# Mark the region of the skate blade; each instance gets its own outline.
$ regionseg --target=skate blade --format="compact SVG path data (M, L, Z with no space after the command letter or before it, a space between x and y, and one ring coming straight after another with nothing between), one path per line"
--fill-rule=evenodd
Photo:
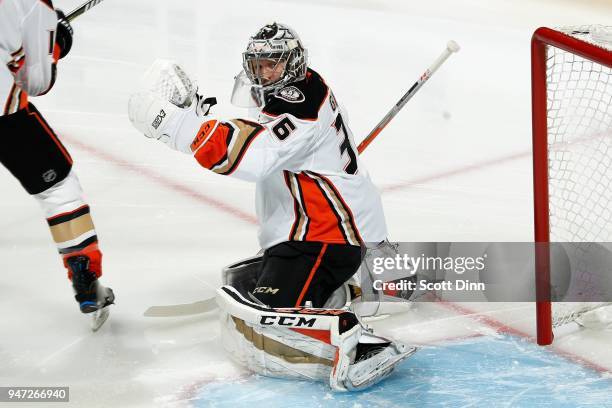
M95 332L99 330L101 326L105 323L108 318L110 313L109 306L106 306L94 312L93 313L91 327L92 331Z
M349 391L358 391L369 387L381 381L389 376L394 370L397 365L414 354L418 351L418 347L412 346L405 346L404 350L400 351L400 353L391 357L383 364L377 368L379 375L374 378L370 377L363 378L362 380L351 381L347 382L346 387Z

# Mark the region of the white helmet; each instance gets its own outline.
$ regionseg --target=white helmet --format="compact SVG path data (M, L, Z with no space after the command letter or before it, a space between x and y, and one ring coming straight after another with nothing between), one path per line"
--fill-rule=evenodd
M254 89L259 91L260 97L275 93L289 83L301 80L306 77L307 65L307 52L297 34L294 30L284 24L272 23L264 26L250 39L246 50L243 54L243 68ZM273 62L273 69L282 70L279 77L272 80L266 78L262 68L265 61Z

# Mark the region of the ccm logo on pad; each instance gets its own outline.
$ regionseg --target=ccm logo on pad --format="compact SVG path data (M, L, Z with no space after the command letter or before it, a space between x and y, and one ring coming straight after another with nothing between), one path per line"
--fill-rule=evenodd
M316 321L316 318L309 318L293 316L264 315L260 319L260 324L265 325L275 325L295 327L313 327Z

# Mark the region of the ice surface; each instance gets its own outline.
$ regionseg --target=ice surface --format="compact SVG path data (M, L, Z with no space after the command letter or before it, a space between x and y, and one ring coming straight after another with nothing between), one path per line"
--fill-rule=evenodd
M246 114L228 104L235 74L240 70L241 52L249 35L271 20L285 21L296 29L309 48L311 66L320 72L349 112L349 124L360 141L453 38L463 49L452 56L362 156L383 196L391 238L398 241L522 241L532 240L530 83L529 40L535 27L605 22L612 10L608 2L470 0L417 2L358 0L261 1L131 0L106 1L74 22L75 42L70 56L60 62L58 82L50 95L33 100L71 152L92 211L104 256L104 281L116 291L117 303L107 324L94 335L78 309L39 208L5 170L0 171L0 323L0 385L69 385L72 407L140 407L189 405L190 398L227 395L226 378L236 395L269 384L290 387L270 380L254 380L228 361L221 350L215 313L181 319L148 319L141 316L149 305L193 302L212 295L220 280L220 267L258 251L252 185L204 172L193 160L139 135L127 121L127 98L142 73L155 58L175 58L198 79L202 93L220 99L215 111L226 117ZM374 324L384 333L428 346L381 388L397 393L413 390L410 401L386 399L383 393L360 394L351 405L428 406L447 401L443 387L466 387L461 401L478 405L484 389L504 390L519 399L500 397L500 405L526 406L535 384L543 380L542 390L561 396L581 395L580 404L602 406L601 387L610 387L595 371L612 370L610 334L578 332L557 341L557 350L573 353L568 361L584 360L582 365L560 361L556 353L542 352L523 341L508 340L497 332L533 334L533 309L525 305L474 305L461 311L433 305L422 305ZM498 371L511 365L496 358L514 343L522 346L511 354L528 367L508 384ZM303 400L293 393L287 397L306 406L313 395L321 402L338 398L319 386L295 385L312 393ZM81 0L56 0L57 6L71 10ZM449 369L459 353L468 366ZM462 338L472 339L446 347L439 344ZM479 347L498 348L489 353L474 353ZM567 376L555 389L555 375ZM436 385L431 376L444 379ZM472 340L486 334L486 340Z

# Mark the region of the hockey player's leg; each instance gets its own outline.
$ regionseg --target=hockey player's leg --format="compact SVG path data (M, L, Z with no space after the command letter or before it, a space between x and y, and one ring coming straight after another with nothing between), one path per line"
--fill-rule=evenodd
M354 314L344 310L300 308L268 308L247 300L230 286L225 286L217 291L217 301L222 311L222 339L231 356L240 363L256 373L273 377L310 379L328 382L332 389L340 391L365 389L387 377L400 362L414 353L417 349L377 336L362 326Z
M68 176L72 166L72 159L66 149L34 106L31 104L26 108L11 115L0 117L0 122L3 138L0 153L0 159L2 163L22 185L29 194L35 195L51 187Z
M291 307L306 305L336 309L348 307L361 318L373 319L388 316L388 314L380 314L381 303L386 300L396 302L401 299L408 301L420 294L414 292L389 293L373 290L372 280L381 278L371 272L368 261L360 265L362 249L348 245L336 245L313 242L284 242L266 250L263 256L259 255L237 262L225 268L223 272L223 283L234 287L246 298L251 299L256 298L259 302L272 307ZM385 240L379 245L366 251L366 257L381 256L395 256L397 249ZM397 278L390 275L390 280ZM416 279L415 275L408 279ZM365 291L361 289L365 283Z
M97 331L107 319L109 314L108 306L114 303L115 298L113 290L100 284L98 279L101 275L100 261L102 255L98 248L97 243L93 243L80 251L64 255L64 263L68 270L71 277L72 283L75 293L75 299L79 304L80 309L82 313L92 313L92 330Z
M83 200L83 195L80 184L72 170L72 160L68 152L39 112L31 103L26 109L21 110L14 114L1 118L3 134L7 135L0 153L1 162L20 182L26 191L34 197L42 207L52 235L74 287L81 310L86 314L102 308L114 300L113 292L96 283L102 273L101 262L102 255L97 246L97 237L90 214L89 208Z
M87 313L96 312L114 302L114 295L111 289L103 287L98 281L102 274L102 254L98 247L98 241L89 207L83 200L81 186L75 174L71 171L67 177L48 189L34 196L45 213L52 236L60 253L75 291L75 298L82 312ZM93 323L98 326L103 322Z
M253 293L256 298L264 304L274 307L294 307L309 304L315 307L322 307L335 291L343 285L355 272L359 266L361 258L361 249L355 246L336 244L325 244L317 242L284 242L266 250L263 257L261 273Z
M245 298L253 300L253 292L262 273L263 259L263 251L255 255L233 263L223 268L222 273L222 283L233 287ZM355 285L353 281L349 280L334 291L326 301L323 307L333 309L348 308L352 299L358 296L354 291Z

